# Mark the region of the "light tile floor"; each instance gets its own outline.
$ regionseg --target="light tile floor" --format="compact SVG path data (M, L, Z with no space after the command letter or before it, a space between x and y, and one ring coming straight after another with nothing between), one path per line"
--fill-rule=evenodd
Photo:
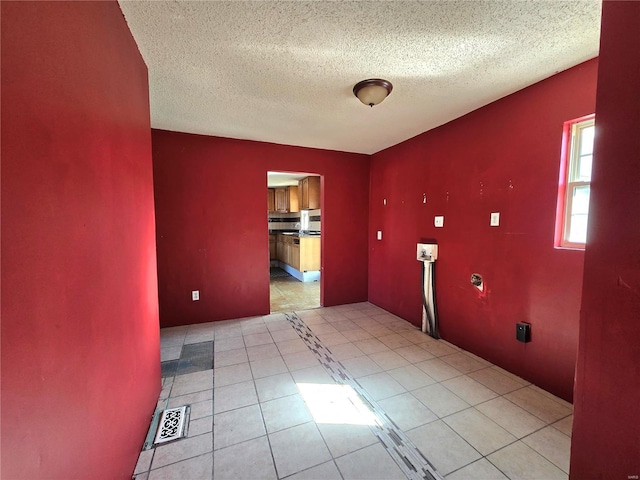
M367 425L326 423L317 415L317 399L303 396L302 385L329 386L336 384L281 313L268 316L161 329L162 361L177 360L185 346L213 341L214 369L166 376L158 404L159 408L190 404L191 416L187 438L142 452L134 473L136 480L172 479L399 479L407 478ZM446 342L433 340L406 322L369 303L363 303L296 312L358 382L446 479L564 479L568 478L572 405L489 363Z
M270 278L270 309L271 313L296 311L320 307L320 281L308 282L301 282L292 276L288 275L284 277Z

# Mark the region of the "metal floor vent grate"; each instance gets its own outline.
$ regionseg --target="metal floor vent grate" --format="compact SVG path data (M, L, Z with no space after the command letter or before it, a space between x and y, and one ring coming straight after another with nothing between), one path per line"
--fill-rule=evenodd
M183 406L164 410L160 418L154 442L154 445L173 441L181 438L185 435L185 431L187 412L187 406Z

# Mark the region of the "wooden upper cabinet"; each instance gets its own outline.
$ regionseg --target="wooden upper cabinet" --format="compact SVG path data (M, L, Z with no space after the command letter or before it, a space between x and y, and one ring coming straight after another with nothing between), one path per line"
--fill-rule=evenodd
M300 196L300 209L320 209L320 176L313 176L311 177L307 177L299 181L299 185L298 189Z
M298 193L298 187L294 186L289 186L291 187L287 187L287 193L289 209L289 212L300 212Z
M275 210L275 190L269 187L268 192L268 212L274 212Z
M275 211L278 212L285 213L289 211L288 196L287 188L274 188L275 204Z
M275 211L280 213L295 212L299 212L298 188L294 186L282 187L273 189L274 191L274 197Z

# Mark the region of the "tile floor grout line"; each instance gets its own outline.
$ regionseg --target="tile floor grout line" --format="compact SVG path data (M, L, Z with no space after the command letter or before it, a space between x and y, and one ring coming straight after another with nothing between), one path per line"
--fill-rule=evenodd
M378 420L377 428L373 429L375 434L403 473L410 479L442 479L442 477L424 455L415 453L420 451L402 431L396 428L389 418L377 404L362 388L340 362L335 359L330 351L295 312L286 314L287 320L291 323L300 337L316 355L323 367L337 383L349 385L364 399L373 407L372 412ZM394 436L401 440L399 445ZM395 444L396 448L389 448ZM402 448L401 453L397 448Z

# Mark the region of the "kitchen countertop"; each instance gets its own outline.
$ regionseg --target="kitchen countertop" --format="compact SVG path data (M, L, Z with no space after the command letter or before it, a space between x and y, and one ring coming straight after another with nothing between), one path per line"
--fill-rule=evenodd
M273 234L279 234L296 237L321 237L321 232L303 233L295 232L277 231L271 231L268 233Z

